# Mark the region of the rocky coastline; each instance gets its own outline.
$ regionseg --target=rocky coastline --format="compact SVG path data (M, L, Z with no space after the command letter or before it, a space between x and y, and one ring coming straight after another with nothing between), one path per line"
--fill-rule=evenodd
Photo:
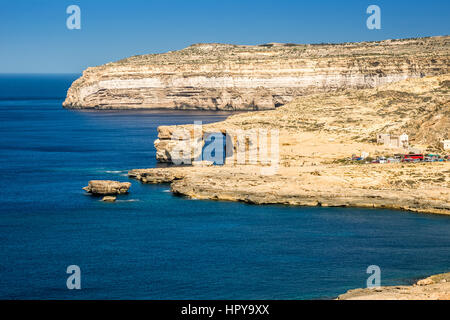
M445 273L443 274L434 275L418 281L414 284L410 286L386 286L370 288L350 290L344 294L340 295L336 300L450 300L450 273Z
M449 75L411 79L373 89L359 90L348 90L342 93L312 95L299 98L277 110L253 112L232 116L224 121L203 126L202 135L215 132L223 133L238 128L245 130L275 128L279 130L279 165L275 173L267 175L262 172L264 165L250 163L238 164L234 154L230 155L223 166L199 166L156 168L131 170L128 175L145 183L170 183L172 192L192 198L238 201L259 204L282 204L304 206L331 206L399 209L425 213L450 215L450 162L420 163L396 163L384 164L358 163L347 160L352 154L366 152L372 156L409 152L405 150L377 144L374 138L381 129L391 132L408 132L413 146L422 150L438 150L438 141L450 135ZM192 159L196 158L196 151L204 145L193 136L194 129L192 125L159 127L159 137L155 142L158 162L170 162L174 147L180 142L172 136L177 129L183 129L187 134L182 142L184 148L188 148Z
M213 167L185 169L186 168L156 168L131 170L128 176L144 183L169 183L172 193L196 199L231 201L237 201L255 204L278 204L300 206L345 207L380 208L450 215L450 203L449 194L445 188L434 188L427 190L425 185L418 190L386 188L382 189L365 187L358 184L364 184L365 177L370 173L368 168L345 166L319 166L305 167L301 170L286 168L280 169L279 173L273 176L267 176L261 175L258 166L248 167L242 168L221 168L220 171ZM450 165L426 167L427 174L436 175L449 170ZM401 165L388 165L387 172L378 178L385 179L401 170ZM423 172L425 167L412 165L410 169L416 172ZM348 172L348 179L341 178Z
M166 167L129 170L128 176L143 183L156 184L167 183L174 194L195 199L238 201L255 204L278 204L300 206L382 208L433 214L450 215L450 162L377 164L351 161L353 155L369 154L374 157L420 150L424 152L448 152L440 147L440 141L450 138L450 36L420 39L396 40L368 43L314 46L271 44L263 46L238 46L215 44L201 44L167 54L139 56L87 70L70 88L63 107L70 108L123 109L157 108L218 110L249 110L254 111L231 116L224 121L201 126L199 139L194 125L160 126L155 144L157 161L170 165ZM350 290L337 299L450 299L450 273L425 278L413 285ZM275 170L267 172L269 165L247 159L241 164L236 157L239 142L230 133L241 130L277 130L278 154ZM205 145L203 137L217 133L231 141L231 149L227 151L225 164L217 166L208 161L196 161ZM375 136L380 133L408 134L412 149L377 144ZM175 148L181 144L186 151L191 165L173 166ZM256 145L249 143L248 150L260 151ZM185 134L176 136L180 129Z

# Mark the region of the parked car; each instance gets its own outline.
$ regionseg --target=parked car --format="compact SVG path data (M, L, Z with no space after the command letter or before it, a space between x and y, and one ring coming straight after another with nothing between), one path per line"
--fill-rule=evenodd
M424 155L422 154L404 154L401 161L404 162L419 162L424 160Z
M384 164L387 163L387 159L385 157L381 157L378 159L380 164Z

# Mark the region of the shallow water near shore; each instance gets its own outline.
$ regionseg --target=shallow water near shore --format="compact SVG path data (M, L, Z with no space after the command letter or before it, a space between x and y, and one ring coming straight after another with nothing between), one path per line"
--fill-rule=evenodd
M381 285L409 284L415 279L438 273L450 271L450 217L388 210L376 210L353 208L304 208L284 206L257 206L240 203L191 200L171 195L168 185L143 185L126 177L128 169L156 167L153 143L157 135L156 126L189 123L199 119L205 123L224 119L227 114L206 112L118 111L70 111L61 107L67 88L77 75L2 75L0 79L1 158L0 163L0 295L0 299L308 299L333 298L351 288L366 287L368 265L378 265L381 269ZM117 203L102 203L99 198L86 195L81 188L93 179L109 179L133 182L129 195L119 196ZM82 290L67 290L66 285L66 267L74 264L80 266L82 275Z

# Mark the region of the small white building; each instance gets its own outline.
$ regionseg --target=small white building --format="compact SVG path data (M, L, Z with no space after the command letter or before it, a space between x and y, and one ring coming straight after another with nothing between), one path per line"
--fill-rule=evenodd
M403 148L407 148L409 145L409 136L407 134L403 133L403 134L399 136L399 142Z
M442 140L441 143L443 147L444 150L450 150L450 140Z
M385 146L397 148L408 148L409 144L409 139L408 135L404 133L400 135L396 135L386 134L381 133L377 135L377 143L380 144L384 144Z
M380 144L387 144L385 143L390 142L390 135L388 134L380 133L378 134L377 135L377 143Z

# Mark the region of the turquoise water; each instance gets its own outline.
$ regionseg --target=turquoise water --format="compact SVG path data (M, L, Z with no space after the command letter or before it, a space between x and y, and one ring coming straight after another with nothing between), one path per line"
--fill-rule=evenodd
M0 75L0 184L0 298L5 299L304 299L333 297L349 289L364 286L369 275L365 272L369 265L380 265L382 285L404 284L430 274L450 271L450 218L398 211L336 208L303 208L283 206L256 206L239 203L191 200L171 195L168 185L143 185L133 180L130 194L119 197L117 203L104 203L80 190L90 179L110 179L129 181L125 173L130 169L156 166L153 144L157 125L216 121L224 118L226 114L208 113L81 111L64 110L61 106L66 90L77 75L49 76L18 76ZM82 290L66 289L66 267L73 264L81 266Z

